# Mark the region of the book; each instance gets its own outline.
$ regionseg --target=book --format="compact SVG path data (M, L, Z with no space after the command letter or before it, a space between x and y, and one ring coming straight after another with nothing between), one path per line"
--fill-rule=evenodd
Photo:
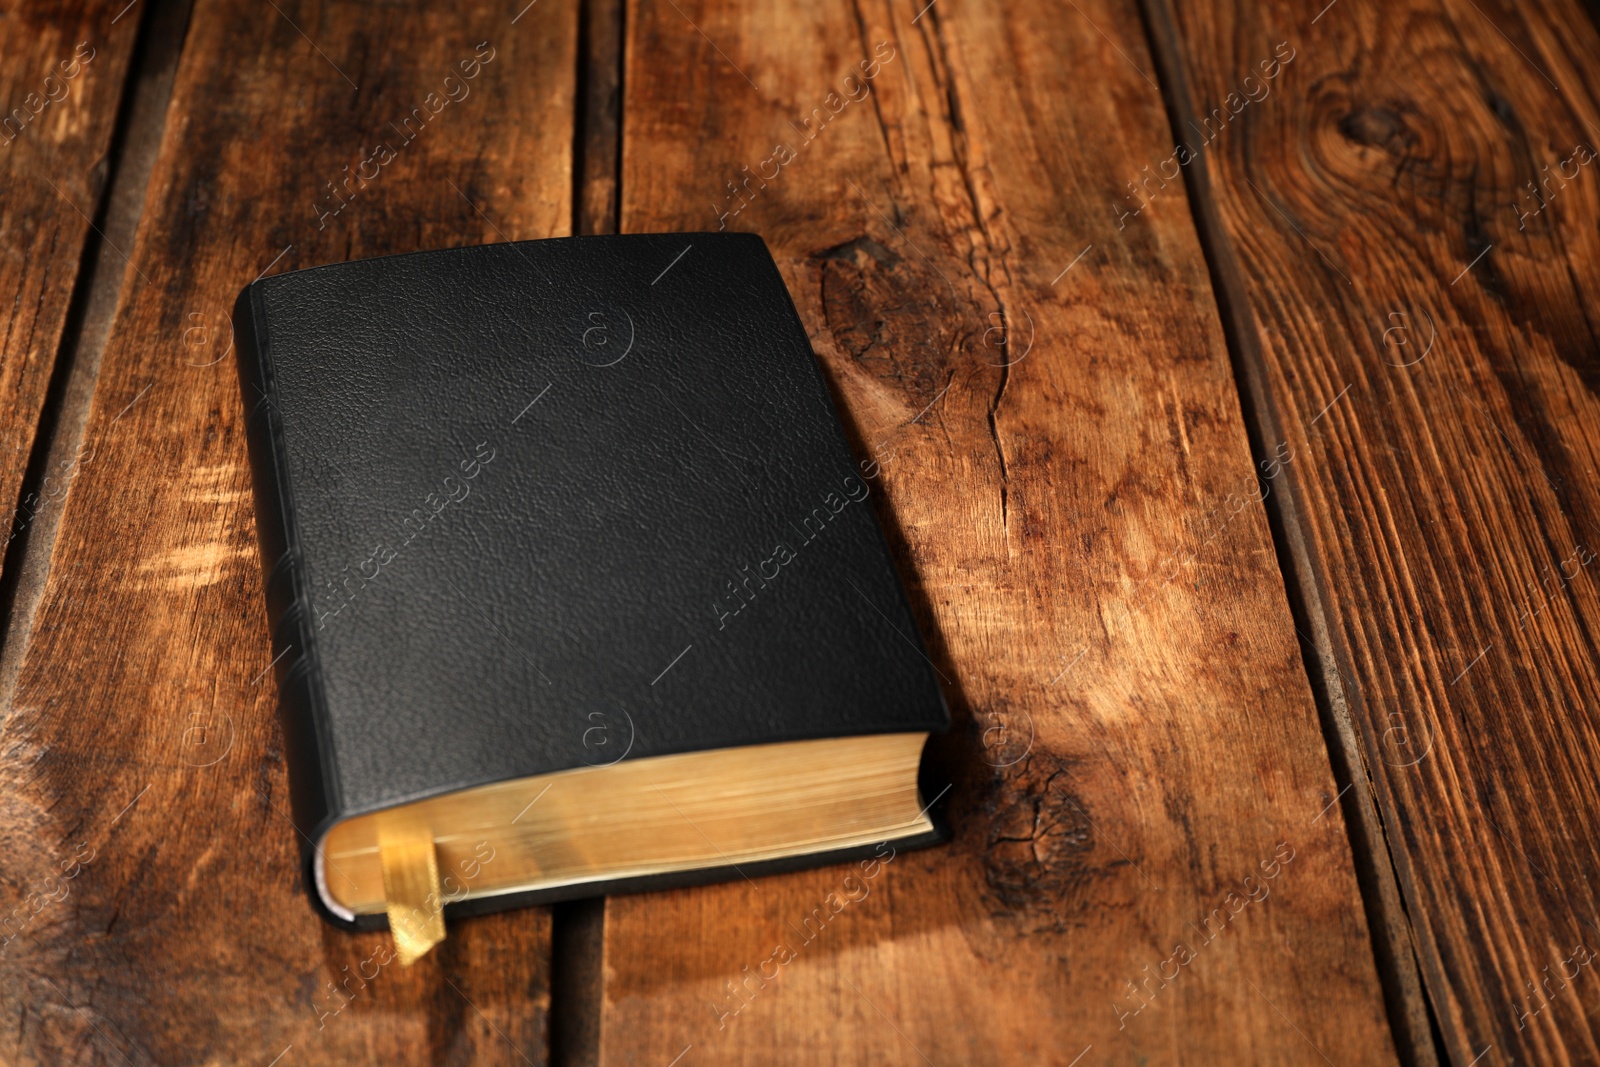
M444 937L445 920L520 905L756 875L939 842L946 832L917 787L923 741L950 724L946 704L870 500L881 474L873 460L855 461L806 334L766 245L756 235L697 233L579 237L423 252L306 269L257 280L239 294L234 326L292 806L311 900L326 920L353 929L389 927L407 964Z

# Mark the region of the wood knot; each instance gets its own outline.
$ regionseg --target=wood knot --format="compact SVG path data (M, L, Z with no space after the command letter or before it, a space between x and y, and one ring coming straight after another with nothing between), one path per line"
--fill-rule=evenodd
M1339 120L1339 131L1352 141L1372 147L1381 147L1389 143L1389 138L1400 132L1400 116L1385 107L1362 107Z
M982 333L964 327L951 284L921 256L907 256L870 237L862 236L816 253L825 323L838 349L879 380L891 386L918 409L949 380L948 369L963 340Z
M1032 928L1066 930L1076 909L1073 905L1096 874L1088 858L1094 849L1095 828L1082 803L1067 790L1069 765L1049 753L1036 750L1020 763L996 771L980 804L985 832L983 862L987 890L999 913L1026 919Z
M1346 139L1364 146L1378 148L1398 154L1416 142L1416 135L1408 129L1400 113L1388 107L1378 106L1361 107L1346 115L1339 123L1340 131Z

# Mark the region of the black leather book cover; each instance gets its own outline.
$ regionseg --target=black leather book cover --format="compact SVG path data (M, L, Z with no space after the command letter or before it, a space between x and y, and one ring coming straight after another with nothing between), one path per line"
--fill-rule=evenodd
M308 269L255 281L233 312L296 824L312 843L337 819L486 783L627 759L778 741L946 728L947 711L868 498L878 487L852 457L801 323L763 241L748 234L680 234L583 237L434 251ZM512 896L451 905L457 915L528 902ZM670 881L704 881L718 872L696 872Z

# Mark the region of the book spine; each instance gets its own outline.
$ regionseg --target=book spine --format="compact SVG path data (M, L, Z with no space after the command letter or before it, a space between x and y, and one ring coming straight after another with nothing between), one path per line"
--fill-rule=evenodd
M245 288L233 309L235 346L242 398L247 415L246 429L273 658L276 673L293 819L301 841L307 890L315 904L323 903L315 885L313 861L317 842L339 812L337 773L322 725L326 722L314 637L315 623L295 527L290 469L276 393L266 321L260 310L260 282Z

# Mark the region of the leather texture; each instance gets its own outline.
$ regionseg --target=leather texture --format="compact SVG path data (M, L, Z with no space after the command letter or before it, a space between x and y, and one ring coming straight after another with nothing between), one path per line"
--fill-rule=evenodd
M688 751L819 737L945 729L949 716L868 498L878 488L852 457L803 328L764 243L754 235L709 233L582 237L427 252L314 268L258 280L241 293L234 315L296 823L313 842L337 819L498 780Z

